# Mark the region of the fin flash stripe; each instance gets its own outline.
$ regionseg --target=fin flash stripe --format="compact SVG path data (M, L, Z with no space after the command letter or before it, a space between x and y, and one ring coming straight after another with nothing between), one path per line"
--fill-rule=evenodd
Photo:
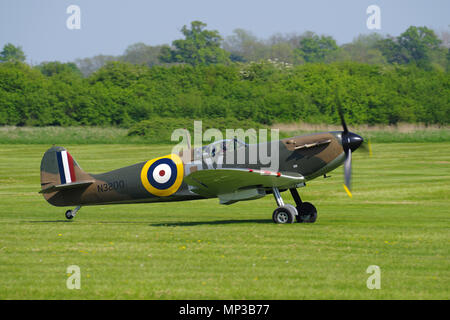
M76 181L76 178L74 168L74 162L72 156L65 150L56 153L59 171L61 184L71 183Z

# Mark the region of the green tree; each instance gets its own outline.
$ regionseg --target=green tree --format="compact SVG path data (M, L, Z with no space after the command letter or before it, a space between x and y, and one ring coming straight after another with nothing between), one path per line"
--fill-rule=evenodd
M127 62L134 64L144 64L150 67L154 65L160 64L159 57L161 49L161 46L150 46L140 42L141 43L136 43L132 45L128 46L124 53L119 60Z
M407 30L398 37L391 37L380 41L379 46L383 54L390 63L407 64L412 63L422 68L427 69L431 68L432 52L438 50L441 43L441 41L434 32L433 30L426 27L422 27L410 26Z
M434 32L433 30L426 27L419 27L411 26L403 33L399 36L398 41L399 45L403 48L407 50L410 60L414 61L419 67L427 68L430 64L431 60L430 56L432 51L438 49L441 41Z
M82 74L75 63L70 62L68 63L63 63L56 61L52 62L44 62L37 66L36 68L41 71L41 73L47 76L51 76L64 73L72 73L76 75L81 76Z
M223 48L230 53L230 58L234 61L256 61L267 58L267 54L268 50L267 46L249 31L242 29L237 29L233 30L233 34L227 37L226 38L223 44Z
M325 36L323 35L319 37L318 35L312 32L307 32L305 37L302 38L299 43L299 48L296 49L296 54L303 58L305 62L324 62L327 57L338 49L336 42L331 36Z
M98 55L91 58L76 59L75 62L77 66L84 76L86 77L90 75L94 72L102 67L106 64L111 61L115 61L119 60L119 57L114 56L110 55Z
M0 52L0 62L16 61L23 62L25 61L26 57L21 47L17 45L17 47L10 43L8 43L3 47L3 51Z
M336 58L337 61L353 61L362 63L375 64L385 64L386 60L381 51L377 46L379 41L383 40L382 36L376 33L374 33L367 35L360 35L356 38L350 43L342 45Z
M409 61L407 54L401 47L398 43L396 37L388 37L385 39L383 39L378 42L377 47L382 53L386 59L388 63L395 64L407 64Z
M229 62L229 54L220 47L222 39L218 31L214 30L210 31L205 29L207 25L205 23L198 21L192 21L190 30L185 24L181 31L186 39L173 40L172 44L173 48L166 46L161 47L160 61L168 63L187 63L193 65L199 65L222 64Z

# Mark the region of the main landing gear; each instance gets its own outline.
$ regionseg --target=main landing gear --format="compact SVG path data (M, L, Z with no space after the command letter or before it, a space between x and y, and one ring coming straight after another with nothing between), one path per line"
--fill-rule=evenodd
M65 212L65 216L67 219L71 219L75 217L76 214L81 207L82 206L77 206L76 208L72 210L68 210Z
M273 213L273 222L281 224L289 223L293 223L296 221L300 223L314 223L317 218L317 211L315 207L311 203L307 202L302 202L299 194L296 188L289 189L294 199L296 206L289 204L284 204L284 203L278 188L273 188L273 193L278 206Z

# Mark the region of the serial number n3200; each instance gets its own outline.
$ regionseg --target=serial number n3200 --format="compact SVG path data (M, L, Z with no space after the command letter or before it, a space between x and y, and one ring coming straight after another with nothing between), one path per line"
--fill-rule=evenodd
M97 191L100 192L107 192L109 191L123 189L125 186L125 182L122 180L117 180L119 181L108 182L110 183L105 183L97 185Z

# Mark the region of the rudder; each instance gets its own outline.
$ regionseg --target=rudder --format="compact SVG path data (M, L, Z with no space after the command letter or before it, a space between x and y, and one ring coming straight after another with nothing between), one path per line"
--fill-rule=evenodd
M41 180L41 187L44 188L54 185L65 184L75 182L83 172L77 163L66 149L62 147L54 146L46 151L42 159L40 168Z
M64 191L71 193L75 189L84 189L96 181L91 175L89 175L83 171L75 160L65 148L57 146L54 146L45 152L41 162L40 172L41 186L41 192L45 199L52 204L60 206L75 201L72 196Z

